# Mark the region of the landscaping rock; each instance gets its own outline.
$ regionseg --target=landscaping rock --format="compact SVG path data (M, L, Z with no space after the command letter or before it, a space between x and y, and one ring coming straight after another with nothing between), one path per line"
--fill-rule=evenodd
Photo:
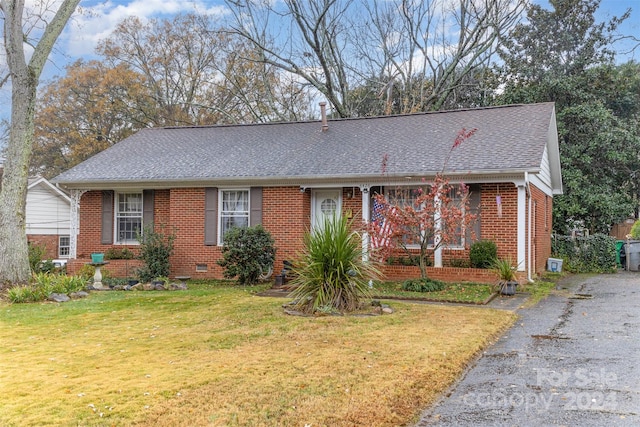
M187 285L183 283L171 283L170 285L170 289L173 290L187 290Z
M153 284L149 283L146 283L142 285L142 289L146 291L148 291L155 290L155 286Z
M70 301L70 297L68 295L60 293L53 293L49 295L48 300L60 303L62 302L66 302Z
M165 289L164 285L162 284L158 284L154 285L154 290L159 291L164 291Z
M87 292L83 291L80 291L69 294L69 297L72 299L76 299L85 298L90 294Z
M123 290L124 288L124 286L120 285L115 285L113 288L113 290Z

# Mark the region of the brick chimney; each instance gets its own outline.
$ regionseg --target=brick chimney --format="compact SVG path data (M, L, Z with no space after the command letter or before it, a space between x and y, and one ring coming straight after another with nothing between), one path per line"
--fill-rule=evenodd
M321 102L319 103L321 111L322 131L324 132L328 131L328 127L329 129L326 113L326 102Z

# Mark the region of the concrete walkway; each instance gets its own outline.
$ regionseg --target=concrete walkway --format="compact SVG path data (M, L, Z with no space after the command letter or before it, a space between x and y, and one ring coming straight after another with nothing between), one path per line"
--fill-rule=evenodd
M512 329L484 353L445 397L433 407L425 411L416 427L435 425L448 426L640 426L640 273L622 272L617 274L592 276L573 276L570 281L559 284L559 289L535 307L519 309L520 318ZM504 298L490 302L491 307L517 310L522 302L517 296L511 300Z

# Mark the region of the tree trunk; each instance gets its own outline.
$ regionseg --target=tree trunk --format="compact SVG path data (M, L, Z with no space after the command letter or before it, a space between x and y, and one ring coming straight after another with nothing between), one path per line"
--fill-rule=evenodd
M25 70L21 73L13 73L12 78L12 104L11 125L9 141L0 196L0 259L0 287L9 284L26 284L30 277L30 271L25 224L25 213L29 158L31 154L34 127L33 122L37 81Z
M29 39L29 32L23 33L24 0L0 0L0 6L4 19L4 46L12 87L12 102L11 125L2 185L0 192L0 288L10 285L29 283L30 271L25 224L26 197L28 182L28 170L32 149L34 134L34 118L36 91L41 72L54 44L80 0L63 0L52 19L41 19L46 25L33 49L28 64L25 53L25 41Z

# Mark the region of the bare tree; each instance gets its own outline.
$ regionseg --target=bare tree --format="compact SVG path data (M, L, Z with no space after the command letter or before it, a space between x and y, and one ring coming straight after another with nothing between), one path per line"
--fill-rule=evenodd
M60 2L53 2L42 1L38 3L40 10L25 16L25 0L0 0L0 10L3 16L4 44L9 74L0 80L3 83L10 82L12 91L11 120L2 187L0 191L0 287L10 283L27 283L30 277L27 241L25 231L25 210L29 163L32 151L34 131L34 116L37 86L45 63L57 39L76 8L80 0L64 0Z
M97 50L109 65L124 64L144 76L157 106L154 117L149 117L149 122L154 125L191 125L282 120L289 119L304 111L296 108L299 103L289 104L280 100L292 101L300 97L300 92L291 92L291 86L282 84L275 68L259 61L244 59L254 58L259 54L253 46L229 31L218 27L210 16L195 14L178 15L171 20L153 19L145 23L134 16L123 20L109 37L101 41Z
M370 114L401 113L439 109L446 105L449 97L457 91L467 92L463 87L471 81L468 76L474 74L477 81L479 70L487 69L500 38L506 34L520 18L526 0L428 0L422 1L400 0L323 0L275 2L246 0L227 0L235 18L234 29L264 53L261 60L296 75L325 96L340 117L362 115L364 108L376 107Z
M351 72L350 36L348 16L352 13L353 0L286 0L279 2L244 0L227 0L235 20L232 26L235 32L250 42L262 53L256 60L279 68L300 78L302 84L310 86L327 98L339 116L346 117L351 115L349 103L349 90L355 76Z

